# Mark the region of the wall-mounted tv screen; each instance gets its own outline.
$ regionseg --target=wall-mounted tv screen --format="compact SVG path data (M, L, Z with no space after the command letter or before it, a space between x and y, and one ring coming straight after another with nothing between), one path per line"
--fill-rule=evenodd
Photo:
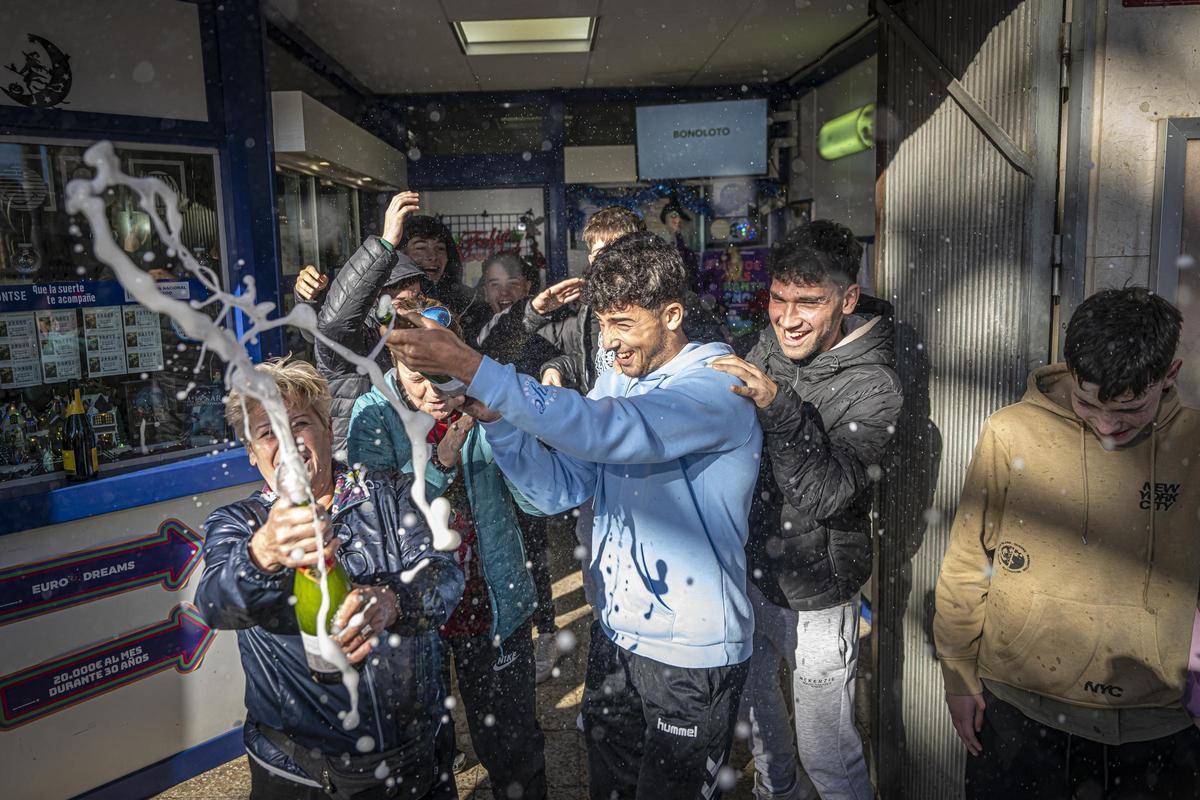
M761 175L767 172L767 99L747 100L637 107L636 114L638 172L641 180Z

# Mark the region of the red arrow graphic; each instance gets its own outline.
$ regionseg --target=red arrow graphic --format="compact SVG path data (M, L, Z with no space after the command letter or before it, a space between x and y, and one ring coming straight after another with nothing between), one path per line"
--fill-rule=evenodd
M17 565L0 571L0 624L5 624L103 597L158 583L172 592L187 582L200 560L203 538L179 520L169 519L162 523L155 534L102 547L71 553L48 560Z
M190 603L175 606L167 620L144 627L99 645L86 648L0 678L0 730L7 730L36 720L99 695L119 688L171 668L183 673L194 671L200 664L215 635Z

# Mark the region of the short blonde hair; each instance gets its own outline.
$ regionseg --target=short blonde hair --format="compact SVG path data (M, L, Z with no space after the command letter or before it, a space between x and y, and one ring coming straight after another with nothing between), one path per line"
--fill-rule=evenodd
M269 374L273 379L285 403L290 406L304 408L311 405L327 424L330 420L331 396L327 382L312 364L302 361L292 361L290 354L255 366L255 371ZM230 391L225 404L225 418L236 435L242 436L246 416L254 406L258 405L257 401L246 397L245 404L239 392Z
M598 240L609 244L625 236L646 230L644 219L631 210L620 206L608 206L597 211L589 217L583 229L583 239L590 251Z

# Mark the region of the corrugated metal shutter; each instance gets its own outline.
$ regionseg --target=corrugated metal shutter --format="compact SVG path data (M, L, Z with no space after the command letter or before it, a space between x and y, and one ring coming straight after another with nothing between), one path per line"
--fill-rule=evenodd
M1020 397L1028 372L1049 357L1052 247L1059 121L1059 37L1063 0L910 0L883 11L880 71L885 143L880 145L882 191L877 282L880 295L896 305L899 365L908 406L897 436L896 460L884 486L877 581L879 669L876 682L875 741L881 796L922 800L960 797L964 751L951 730L931 636L934 588L965 471L985 416ZM969 94L1025 155L1025 175L985 135L898 26L887 22L888 10L900 17Z

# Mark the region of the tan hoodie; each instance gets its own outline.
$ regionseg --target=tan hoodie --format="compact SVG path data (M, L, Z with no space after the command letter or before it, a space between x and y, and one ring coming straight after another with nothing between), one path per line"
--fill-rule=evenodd
M1180 406L1175 390L1167 392L1152 430L1128 446L1108 452L1070 407L1071 376L1063 365L1053 365L1033 372L1024 399L993 414L986 422L968 472L937 587L934 635L948 693L979 694L983 678L1080 706L1099 708L1179 707L1184 688L1190 637L1200 583L1200 412Z

